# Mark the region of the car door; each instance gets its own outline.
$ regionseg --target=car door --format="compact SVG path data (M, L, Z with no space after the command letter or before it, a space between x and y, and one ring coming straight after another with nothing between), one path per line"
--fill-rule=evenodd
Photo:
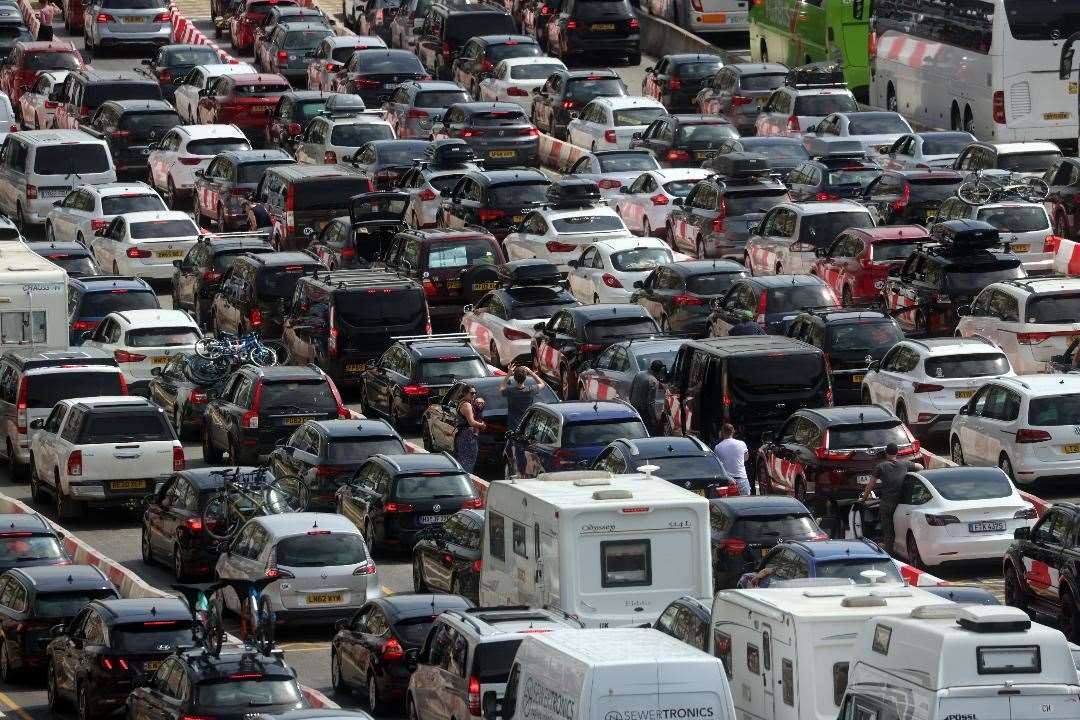
M62 403L56 405L46 419L41 431L34 433L31 437L31 463L38 478L45 480L51 485L54 478L54 470L57 466L57 461L55 455L55 440L62 428L70 406Z
M1021 397L1013 389L995 385L982 412L981 432L976 442L979 464L991 466L1001 465L1001 458L1010 454L1016 433L1016 421L1019 415Z
M446 450L452 452L455 446L454 442L457 430L457 407L468 386L462 383L457 383L446 392L439 403L434 403L429 409L429 428L432 444L436 450Z
M1070 515L1062 510L1051 507L1046 513L1032 528L1029 539L1018 541L1018 551L1023 567L1022 571L1029 591L1041 600L1056 604L1059 602L1060 578L1070 523Z
M164 553L167 546L171 548L172 539L165 536L163 517L168 512L175 500L175 492L178 476L172 475L162 484L153 495L144 512L143 520L145 533L152 550L159 554Z
M599 257L599 251L594 247L589 247L581 255L576 262L576 267L569 268L568 280L572 294L583 304L592 303L595 292L594 277L597 267L602 267L602 261Z
M891 554L898 555L906 555L906 539L909 531L913 532L917 542L923 539L925 522L915 521L915 509L931 501L933 497L929 490L918 476L913 474L908 474L902 482L900 500L894 512L894 547L884 549Z
M558 447L560 424L559 419L550 413L542 410L537 413L533 428L533 433L526 439L524 472L526 477L535 477L544 472L555 469L553 461L553 457Z
M980 389L964 407L960 415L957 419L957 433L963 453L965 464L976 465L983 465L982 455L985 451L986 444L982 437L985 421L983 415L986 410L990 396L997 386L993 384L987 384Z

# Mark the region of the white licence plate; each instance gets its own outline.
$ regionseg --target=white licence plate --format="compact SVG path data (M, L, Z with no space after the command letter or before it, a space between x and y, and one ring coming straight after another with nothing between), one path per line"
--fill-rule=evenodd
M1004 521L981 521L979 522L973 522L968 524L969 528L969 532L975 533L984 532L1001 532L1006 529L1006 525Z
M856 482L861 485L864 485L869 483L871 479L871 475L867 474L864 474L856 476Z
M446 522L449 516L441 515L429 515L425 516L419 516L418 520L419 524L425 525L428 524L440 524Z

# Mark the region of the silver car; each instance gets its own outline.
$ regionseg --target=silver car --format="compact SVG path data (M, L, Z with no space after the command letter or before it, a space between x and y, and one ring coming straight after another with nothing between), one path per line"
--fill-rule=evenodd
M215 568L218 577L224 579L252 579L276 577L282 580L266 587L261 593L270 600L278 622L286 624L331 624L337 619L348 616L366 602L382 595L378 572L364 539L354 524L343 516L327 513L287 513L253 518L245 524L218 558ZM226 605L232 610L240 612L240 600L234 593L226 593Z
M171 22L165 0L90 0L84 11L84 31L86 48L91 51L98 48L115 47L136 44L165 45L171 43Z

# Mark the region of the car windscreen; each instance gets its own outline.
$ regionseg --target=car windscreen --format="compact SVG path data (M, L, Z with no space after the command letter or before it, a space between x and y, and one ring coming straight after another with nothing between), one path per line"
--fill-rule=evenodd
M101 197L102 215L109 216L134 212L168 210L160 196L155 193L151 194L141 194L132 193L120 195Z
M710 77L716 73L722 65L722 61L718 58L715 60L707 60L684 63L675 66L675 74L682 79L688 79L695 80Z
M840 425L828 427L828 448L844 449L855 448L869 448L884 447L890 443L894 443L898 445L908 445L911 441L902 424L896 422L886 423L866 423L858 425Z
M629 152L607 153L597 156L602 173L614 173L652 170L657 168L658 164L655 158L650 152L630 151Z
M1072 325L1080 316L1080 293L1062 293L1050 295L1036 295L1028 300L1026 307L1025 314L1028 323L1038 323L1053 324L1066 323Z
M103 144L95 143L77 143L39 146L36 150L34 165L35 173L43 175L71 175L108 172L112 168L107 149Z
M25 53L23 65L26 70L36 72L44 70L75 70L79 68L81 63L78 57L72 52L40 51L40 52Z
M553 73L563 68L562 63L525 63L527 64L515 65L510 68L510 79L519 80L545 80Z
M238 712L251 712L252 708L275 705L293 707L302 700L296 681L290 678L260 676L252 679L239 679L231 678L199 683L197 687L197 706L211 708L239 708Z
M565 95L568 100L573 100L583 104L596 97L622 96L626 93L620 80L616 77L596 76L590 76L585 78L572 78L567 81Z
M88 293L82 296L78 313L80 317L102 317L112 312L143 309L157 309L161 307L156 294L151 291L131 291L123 288L109 291Z
M694 179L688 180L676 180L668 182L663 185L663 189L670 195L674 197L680 197L684 198L688 196L693 187L701 181Z
M437 474L437 470L422 474L401 476L396 479L391 494L393 498L401 500L432 500L448 498L472 497L475 493L470 477L466 474Z
M875 168L854 166L849 168L842 168L831 170L827 173L827 184L832 187L845 186L865 189L870 183L881 175L881 169Z
M1007 475L1002 472L965 472L957 470L941 474L931 473L923 476L924 481L928 483L947 500L961 501L993 499L1011 497L1013 493L1013 486ZM1031 412L1038 400L1032 399L1029 409L1029 415L1033 416ZM1078 396L1073 395L1070 399L1072 403L1076 402ZM1045 398L1052 401L1060 399L1060 397Z
M771 142L765 139L760 142L754 142L752 138L745 138L741 140L745 152L764 154L770 161L788 166L792 166L810 159L810 154L801 144L784 142Z
M187 154L191 155L208 156L213 156L224 152L250 150L251 146L249 142L245 140L236 138L212 138L189 141L187 145Z
M887 113L856 113L848 116L848 125L849 135L894 134L911 133L911 128L899 114Z
M952 177L942 177L940 178L913 178L909 180L910 194L915 201L924 202L928 200L933 201L941 201L953 196L963 179Z
M79 277L100 274L97 267L89 256L70 253L50 253L47 257L50 261L63 269L72 277Z
M983 377L1001 375L1010 372L1010 365L1006 356L1001 353L980 353L945 356L927 358L924 363L925 373L932 378L949 379Z
M618 215L597 214L591 215L573 216L549 219L555 232L566 234L607 232L624 230L625 226L621 219Z
M487 204L492 207L499 208L517 208L543 204L546 200L547 189L550 183L546 181L536 182L506 183L490 187L487 194Z
M727 291L735 280L746 276L746 272L717 272L693 275L686 278L685 282L687 291L698 295L709 296L720 295Z
M426 305L424 293L420 288L414 286L403 289L388 288L370 292L362 291L351 292L346 295L339 293L335 305L335 319L340 321L344 328L378 328L418 321L422 323L426 316L425 311Z
M944 274L945 280L945 287L948 291L961 295L973 296L982 289L993 283L1022 278L1026 277L1026 272L1022 265L1020 260L1010 260L1004 259L996 262L986 262L970 265L959 262L950 265Z
M445 29L444 42L449 44L449 47L460 47L471 38L486 35L502 35L513 34L517 32L513 18L507 12L468 12L454 13L447 16L445 20Z
M247 162L237 166L237 176L236 183L243 184L257 185L262 178L266 170L272 167L288 164L293 164L292 160L277 160L266 162Z
M414 98L413 105L421 108L447 108L456 103L468 102L469 98L467 94L464 90L459 91L455 90L441 90L437 91L428 91L418 92Z
M398 454L406 452L405 447L400 439L393 437L367 437L363 438L335 438L327 445L327 462L331 464L345 465L350 464L359 464L376 454Z
M916 242L900 241L888 241L872 243L870 253L873 261L902 261L907 259L916 247Z
M724 194L728 217L751 214L765 213L779 203L789 201L789 195L783 186L776 188L752 191L748 192L736 192Z
M585 335L590 343L609 344L629 337L660 334L660 330L653 319L646 317L629 317L617 318L602 320L594 320L588 323L585 329Z
M86 85L83 95L83 105L92 109L96 108L107 100L163 100L160 85L156 82L95 82Z
M294 200L294 207L298 210L325 210L348 209L353 196L372 191L372 185L367 177L347 175L335 175L327 178L309 179L294 183L291 190Z
M658 117L667 113L666 109L661 107L642 107L638 108L631 108L615 109L612 113L614 127L635 126L646 126L650 124Z
M126 333L126 344L133 347L166 347L189 346L194 345L200 337L199 333L194 329L189 327L162 327L160 328L148 328L133 330Z
M174 621L155 620L144 623L127 623L112 627L110 634L112 649L119 652L140 653L164 653L173 651L180 648L193 646L191 624L190 620Z
M660 467L653 474L666 480L672 482L703 478L728 479L728 475L715 455L710 455L675 457L668 456L649 458L647 462ZM641 466L646 461L639 461L636 465Z
M838 305L835 295L828 286L820 285L792 285L766 289L766 313L780 313L801 310L805 308L829 307Z
M480 238L464 238L460 239L435 242L429 245L427 265L430 270L443 269L468 268L480 265L494 265L498 260L495 247L490 241Z
M425 72L418 58L410 53L394 51L379 52L375 51L367 51L359 55L355 64L356 71L361 74L421 74Z
M354 565L363 563L369 559L363 540L358 533L349 533L312 530L306 534L288 537L279 541L274 548L277 563L282 566L297 567L324 567Z
M894 562L889 558L875 559L842 558L835 560L818 560L816 564L816 577L821 578L849 579L860 585L870 584L871 580L860 574L869 570L884 572L884 576L874 582L901 583L903 580Z
M604 446L618 439L637 439L647 437L648 431L640 420L620 419L610 420L585 422L577 423L568 422L563 426L562 443L564 447Z
M330 137L330 144L335 146L358 147L372 141L394 139L394 132L390 126L382 123L348 123L335 125L332 129Z
M783 514L757 515L737 517L728 536L741 539L751 543L767 542L780 539L791 540L801 540L816 539L824 535L811 515L807 512L792 512Z
M162 134L173 127L182 124L179 115L174 111L141 112L126 113L122 117L119 125L121 129L137 133L147 133L156 132Z
M797 116L823 117L835 112L858 112L858 104L850 93L832 93L834 94L806 95L797 97L793 114Z
M40 617L58 618L63 617L73 617L92 600L101 599L113 599L117 597L115 590L95 590L74 591L62 592L40 592L36 594L34 614Z
M62 372L51 372L26 375L27 389L26 405L30 408L51 408L61 400L79 397L114 396L123 394L119 370L108 372L81 371L76 368L69 368Z
M721 141L726 139L739 137L738 132L732 125L719 123L703 123L699 124L682 124L675 135L674 144L680 146L698 147L702 146L713 147Z
M782 85L786 77L786 74L756 74L752 75L741 75L739 82L739 86L741 90L749 92L756 91L770 91L775 89Z
M129 223L131 240L141 240L178 237L197 236L199 232L193 221L186 219L178 219L174 220L154 220Z
M858 351L872 354L889 349L905 337L894 320L887 319L847 322L829 325L826 334L826 346L833 352L849 352Z
M1019 153L1002 154L998 157L997 168L1013 172L1043 172L1061 157L1061 152L1049 152Z
M843 231L850 228L868 228L874 226L873 219L867 211L842 211L808 215L804 215L801 221L799 238L801 242L809 243L816 247L827 247Z
M336 413L337 403L325 379L310 379L312 380L263 381L260 409L262 413L275 414L292 413L303 414L308 413L329 414Z
M433 358L421 360L419 368L419 381L436 384L450 384L459 378L480 377L486 376L488 372L482 360L477 357L462 357L448 356L446 360Z
M623 272L642 272L651 270L660 265L667 264L672 261L671 251L665 248L654 248L644 247L621 251L612 254L610 260L615 270Z
M314 48L323 38L334 35L333 31L328 28L319 30L299 30L287 32L283 46L284 50L308 50Z
M0 564L7 566L20 563L56 559L66 559L66 555L55 537L42 535L29 535L25 536L0 537Z
M523 638L516 638L511 640L481 643L476 646L471 675L477 677L481 683L490 683L494 684L506 682L517 651Z
M486 54L491 63L496 63L502 60L523 57L540 57L544 55L543 51L537 44L531 43L526 43L515 42L498 45L488 46Z
M175 440L175 434L160 410L150 410L134 407L123 412L94 413L84 420L78 439L78 444L105 444L131 442L170 441Z
M792 353L779 352L770 354L736 355L729 359L729 386L743 398L752 401L763 395L793 392L803 394L827 382L826 369L823 356L816 353Z
M1050 226L1049 220L1046 210L1040 205L1020 206L981 208L978 212L976 219L989 223L1001 232L1006 233L1018 233L1045 230L1049 230Z

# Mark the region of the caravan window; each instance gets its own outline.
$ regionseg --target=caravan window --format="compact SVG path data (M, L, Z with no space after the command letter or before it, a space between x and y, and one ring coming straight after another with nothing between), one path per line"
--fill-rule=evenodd
M514 521L512 528L513 546L513 552L519 556L527 559L526 530L524 526Z
M651 542L647 540L601 541L602 588L615 587L650 586L652 578L651 557Z
M496 513L489 511L488 515L489 537L489 551L492 556L500 560L505 560L505 521L504 517Z
M33 311L31 312L6 312L0 313L0 343L7 344L45 343L46 339L46 311Z
M760 674L760 652L758 647L747 642L746 652L747 662L747 669L754 674Z
M785 705L794 706L794 683L793 664L791 660L787 659L782 659L782 669L783 701Z
M1039 646L1014 646L1012 647L977 647L977 667L980 674L1041 673L1041 659Z
M721 632L714 632L714 655L721 659L725 669L728 678L731 679L733 675L731 667L732 647L731 638L729 634Z

